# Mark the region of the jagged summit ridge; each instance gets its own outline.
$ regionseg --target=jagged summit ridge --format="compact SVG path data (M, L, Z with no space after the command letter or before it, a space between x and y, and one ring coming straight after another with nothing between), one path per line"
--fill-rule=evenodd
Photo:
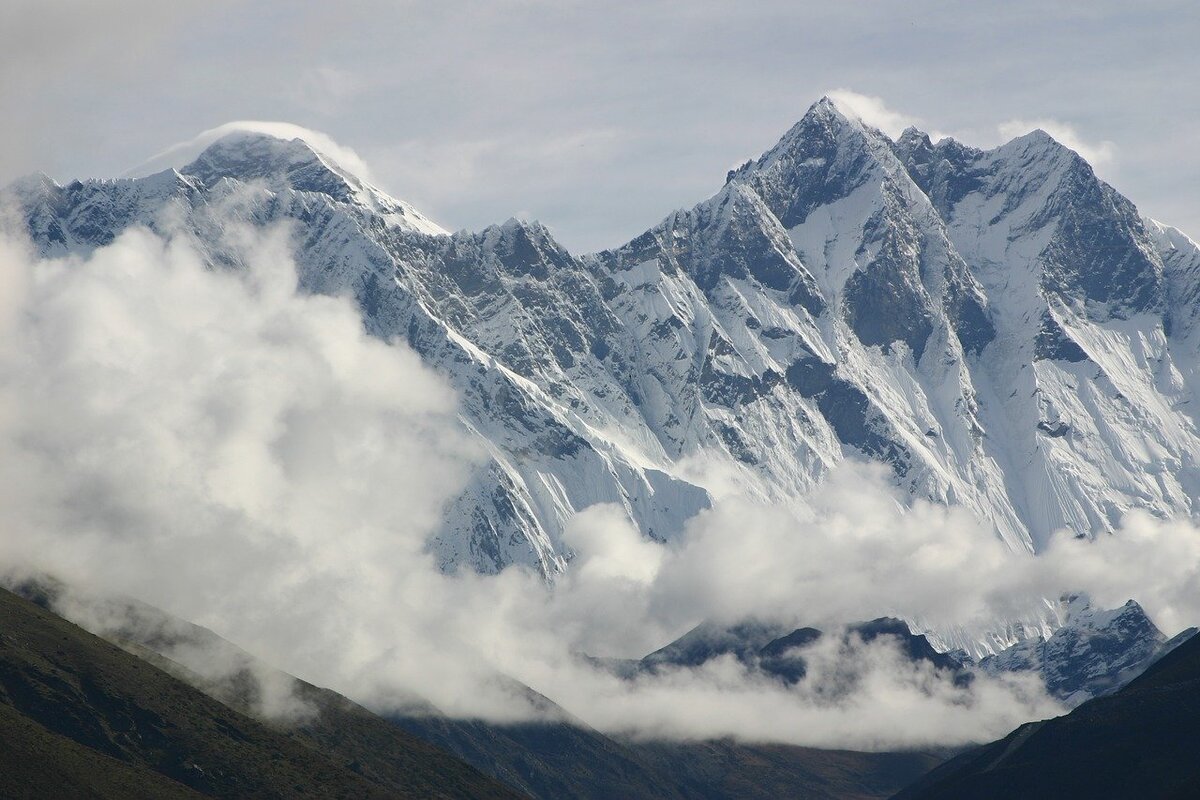
M149 178L12 189L31 235L42 252L87 251L134 224L154 225L165 204L177 204L201 241L214 238L213 208L256 226L288 219L300 228L297 258L306 290L354 295L370 333L406 341L459 389L464 424L491 455L450 510L432 546L447 569L464 563L485 572L524 562L553 577L571 556L560 535L573 512L597 502L617 503L648 537L671 539L711 498L701 479L683 465L698 459L717 464L752 496L795 505L833 465L850 456L885 462L906 495L968 506L1015 549L1039 550L1058 527L1089 535L1113 529L1125 511L1138 507L1160 516L1193 514L1200 492L1194 403L1200 250L1182 234L1148 223L1077 155L1037 132L987 151L910 130L894 141L822 99L766 154L734 171L716 196L670 216L621 248L576 258L540 224L513 220L484 230L446 235L300 140L245 133L218 139L188 165ZM238 191L264 200L247 205L211 203Z
M388 222L413 231L442 236L448 232L431 221L409 204L391 197L304 137L285 138L281 135L253 130L232 130L211 143L191 162L178 169L182 174L195 177L211 187L225 177L244 183L258 182L274 191L285 189L324 194L340 202L359 205L374 211Z
M431 235L447 235L446 230L430 220L408 203L395 199L350 170L303 138L279 139L268 134L245 131L235 131L214 142L193 162L182 170L185 174L206 175L214 177L234 177L242 181L263 180L273 187L284 186L301 191L321 192L342 202L351 203L371 209L388 223L408 230Z

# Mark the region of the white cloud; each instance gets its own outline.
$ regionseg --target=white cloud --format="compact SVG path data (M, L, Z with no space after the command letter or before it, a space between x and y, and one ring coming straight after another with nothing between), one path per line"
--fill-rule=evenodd
M69 582L130 594L228 634L299 670L336 680L354 672L360 660L377 658L379 642L404 638L391 624L398 610L419 599L404 573L435 572L423 544L440 521L443 505L463 482L477 452L456 422L454 393L407 348L369 338L347 299L299 295L285 229L226 243L245 259L245 271L212 271L183 236L165 239L135 228L87 258L37 261L7 241L1 254L4 274L19 276L5 306L0 361L0 557L4 564L46 568Z
M1072 125L1051 119L1042 118L1034 120L1014 119L1001 123L997 128L1001 137L1006 141L1038 129L1042 130L1059 142L1079 154L1094 167L1103 167L1112 164L1116 158L1117 148L1114 142L1105 140L1096 142L1086 141Z
M921 119L889 108L882 98L863 94L844 88L838 88L825 93L843 112L853 115L869 126L879 129L893 139L897 139L905 129L911 126L919 126Z
M1065 530L1057 534L1044 554L1017 580L1033 586L1067 585L1083 588L1103 607L1114 607L1131 598L1138 600L1161 628L1171 634L1200 623L1200 529L1187 520L1161 520L1141 511L1127 513L1118 532L1091 541L1074 537ZM1018 582L1013 591L1022 591Z
M644 538L631 525L621 524L627 517L618 507L610 505L596 505L577 514L564 534L564 542L578 553L571 566L573 572L582 580L602 579L627 580L635 583L650 584L656 577L664 556L662 545Z
M959 687L927 664L913 663L886 637L867 644L851 639L847 644L834 634L803 650L808 676L791 688L748 670L730 656L714 659L698 668L680 668L634 679L632 683L597 673L570 673L570 681L554 687L554 695L564 698L568 708L586 707L588 721L603 730L647 738L717 738L730 736L751 741L782 741L806 746L884 750L986 740L1003 735L1022 722L1063 712L1030 675L976 680L970 688Z

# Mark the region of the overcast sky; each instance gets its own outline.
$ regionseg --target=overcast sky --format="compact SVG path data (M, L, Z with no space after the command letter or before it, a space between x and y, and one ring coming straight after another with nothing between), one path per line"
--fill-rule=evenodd
M1151 215L1200 237L1200 5L1193 0L1146 2L846 2L679 0L484 0L296 2L289 1L5 0L0 6L0 182L39 169L58 179L118 175L178 142L231 120L284 120L324 132L365 158L377 183L448 228L476 228L514 216L538 217L575 252L619 245L674 210L712 195L731 166L770 147L821 95L837 89L882 100L884 124L914 124L985 147L1037 125L1055 131L1093 158L1097 171Z

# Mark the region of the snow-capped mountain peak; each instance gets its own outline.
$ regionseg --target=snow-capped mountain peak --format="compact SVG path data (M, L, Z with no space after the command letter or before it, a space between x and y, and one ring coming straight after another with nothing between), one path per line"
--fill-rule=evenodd
M255 130L233 130L207 146L195 160L180 169L183 174L194 176L210 186L225 177L246 183L258 182L273 190L290 189L303 192L320 192L340 202L357 204L378 214L387 222L412 231L434 235L446 235L447 231L426 218L410 205L388 195L319 149L306 138L297 137L289 139Z
M138 179L10 189L38 246L46 253L103 246L128 225L151 224L166 202L178 204L200 238L212 237L214 208L256 226L287 220L300 227L297 260L306 290L354 295L371 334L405 340L460 391L464 424L489 453L431 545L447 569L462 564L489 571L524 562L553 578L572 556L561 536L572 513L597 502L616 503L646 536L670 540L712 498L691 465L710 462L750 495L794 506L838 461L859 456L887 463L902 494L965 506L988 521L1011 548L1038 551L1059 528L1087 536L1112 531L1130 508L1161 516L1191 515L1197 506L1200 442L1192 401L1200 382L1194 355L1200 339L1200 250L1183 235L1140 219L1135 209L1073 152L1040 131L988 151L909 129L894 142L827 98L815 103L772 149L733 172L715 196L670 216L620 248L577 258L539 224L512 220L482 231L448 234L378 190L317 139L274 124L255 132L220 130L180 169ZM270 201L246 207L208 202L235 186L271 194Z
M301 138L285 139L254 131L235 131L225 135L205 148L196 159L181 168L181 172L198 177L208 185L224 178L231 178L245 182L262 181L276 189L291 188L301 191L318 191L345 202L352 198L350 182L361 183L358 178L331 159L323 156L311 145Z

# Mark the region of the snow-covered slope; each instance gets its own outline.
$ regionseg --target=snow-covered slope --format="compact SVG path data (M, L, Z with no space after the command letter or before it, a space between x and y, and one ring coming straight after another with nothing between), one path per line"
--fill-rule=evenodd
M998 532L1017 549L1031 546L1028 530L1003 487L1003 471L987 448L967 359L993 336L982 290L954 249L932 203L910 178L889 140L822 100L768 154L734 172L719 195L688 212L677 213L626 247L598 256L595 271L615 282L613 307L642 341L640 374L651 377L660 399L647 416L670 453L686 454L698 449L729 460L774 499L789 500L808 488L832 465L851 453L884 460L911 494L966 504L995 522Z
M1161 516L1193 514L1200 492L1194 391L1200 319L1200 248L1177 231L1146 220L1072 152L1039 131L987 152L909 131L896 143L822 99L772 150L730 174L720 193L689 210L678 211L625 246L581 258L566 252L540 224L511 220L483 231L449 234L299 140L242 131L217 140L188 165L139 179L58 184L40 176L8 188L41 252L52 254L100 247L129 225L188 231L218 265L238 263L221 236L233 223L293 225L303 288L354 296L372 334L403 339L459 389L462 422L488 454L431 545L445 566L491 571L522 562L553 577L572 556L560 537L572 512L597 502L617 502L646 535L669 540L710 500L709 474L773 502L794 502L832 466L852 454L884 461L908 495L964 504L987 519L1011 548L1037 551L1059 526L1090 536L1106 532L1132 507Z
M1076 596L1066 603L1064 624L1049 636L1031 637L982 660L979 665L984 672L991 673L1034 671L1040 675L1052 695L1072 707L1096 696L1114 691L1143 671L1163 649L1166 638L1134 600L1117 609L1103 610L1094 608L1086 597Z
M994 456L1005 472L1005 492L1038 548L1061 526L1087 535L1112 529L1127 509L1138 507L1161 516L1192 513L1197 498L1195 418L1185 409L1190 392L1181 378L1180 365L1190 363L1192 348L1174 346L1169 337L1171 313L1161 252L1132 205L1096 177L1084 160L1039 130L986 153L946 140L933 147L924 135L909 131L897 145L917 180L936 204L955 245L984 289L996 335L971 363L972 378L981 399L981 418Z

